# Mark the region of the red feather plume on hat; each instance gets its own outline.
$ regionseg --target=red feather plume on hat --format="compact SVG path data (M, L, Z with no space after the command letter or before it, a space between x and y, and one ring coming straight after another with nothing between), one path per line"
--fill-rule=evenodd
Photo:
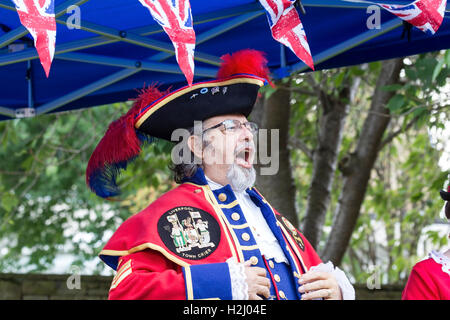
M162 97L167 94L169 90L163 92L159 90L157 86L154 84L146 88L141 89L139 95L136 99L131 109L124 115L110 124L105 134L90 157L86 172L86 184L99 196L105 198L116 196L119 192L116 182L116 178L120 170L126 168L127 164L140 154L142 145L147 142L151 142L152 138L143 133L135 131L135 119L142 109L152 102Z
M240 74L248 74L255 75L259 77L267 80L272 87L273 85L269 77L270 72L267 66L267 60L264 53L260 51L252 49L245 49L236 52L232 54L226 54L221 57L223 61L219 70L217 74L217 78L220 79L226 78L233 75Z

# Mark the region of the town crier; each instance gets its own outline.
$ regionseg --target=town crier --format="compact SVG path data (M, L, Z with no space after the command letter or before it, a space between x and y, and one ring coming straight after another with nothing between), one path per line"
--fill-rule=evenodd
M174 179L180 185L161 196L142 211L129 217L117 230L100 253L100 258L116 272L109 293L109 299L305 299L354 299L354 290L344 273L330 263L324 264L316 252L297 228L273 208L254 186L256 173L253 164L255 153L254 136L258 129L257 125L247 120L257 98L259 89L270 81L266 60L262 52L248 49L221 57L223 61L215 80L197 83L171 92L161 92L154 85L144 89L127 114L112 123L90 158L86 174L87 185L99 196L109 198L118 194L117 176L140 152L143 145L156 139L172 140L173 133L183 137L172 153Z

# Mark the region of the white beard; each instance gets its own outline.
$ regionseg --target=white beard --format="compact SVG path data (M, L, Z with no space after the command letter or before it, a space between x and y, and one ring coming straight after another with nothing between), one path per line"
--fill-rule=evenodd
M256 172L253 167L249 168L243 168L238 165L234 163L228 168L227 177L229 182L231 186L234 191L241 192L254 185L256 178Z

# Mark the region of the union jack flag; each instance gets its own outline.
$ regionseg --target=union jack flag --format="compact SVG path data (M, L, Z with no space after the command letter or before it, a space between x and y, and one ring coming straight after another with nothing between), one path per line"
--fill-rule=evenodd
M294 5L295 0L259 0L259 1L266 11L266 13L273 38L284 45L290 48L296 55L296 56L312 69L314 70L314 66L312 57L304 29Z
M174 46L177 61L182 71L186 78L189 85L192 85L194 73L194 60L195 38L195 33L193 29L193 22L189 0L139 0L143 6L149 9L152 16L163 28L171 40Z
M395 5L379 4L379 5L400 18L405 21L425 32L429 32L433 35L438 30L443 21L447 0L418 0L408 5Z
M54 9L54 0L13 0L22 25L30 32L34 40L35 47L38 53L41 63L48 78L52 61L54 56L56 35L56 25Z
M418 0L406 5L393 5L363 0L343 0L349 2L358 2L375 4L385 9L424 32L428 32L434 34L438 30L442 23L444 18L447 0Z

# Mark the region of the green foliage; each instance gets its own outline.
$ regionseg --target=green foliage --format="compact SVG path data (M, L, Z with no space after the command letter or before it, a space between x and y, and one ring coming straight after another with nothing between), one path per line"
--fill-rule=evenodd
M90 155L111 121L117 118L129 108L129 104L116 104L69 113L40 116L35 118L7 121L0 123L0 225L1 250L0 255L0 272L20 270L30 272L44 271L51 267L56 255L64 253L74 256L74 264L82 265L87 261L95 259L107 240L104 236L116 229L121 222L133 213L130 208L142 209L145 204L143 198L139 203L133 198L138 188L147 185L149 178L153 183L153 189L147 192L164 191L168 186L165 180L169 178L167 167L169 158L166 153L168 146L164 143L159 142L144 149L142 157L137 159L119 180L123 193L120 197L129 201L106 201L94 195L85 185L85 169ZM160 183L164 185L163 190L158 190ZM98 273L104 267L99 264Z
M128 110L130 105L126 103L98 107L75 112L47 115L34 118L0 122L0 272L41 272L50 270L57 255L70 254L73 258L72 264L84 267L92 260L98 261L97 273L105 269L96 257L112 233L126 218L142 209L173 185L169 170L171 143L159 141L146 147L141 154L117 180L123 192L118 201L107 201L99 198L86 188L84 174L89 157L111 121ZM391 112L391 123L385 137L386 144L380 153L368 187L364 203L342 266L357 282L365 282L372 271L371 266L378 266L384 275L383 282L395 282L404 280L413 264L420 258L417 251L419 238L426 239L436 248L444 247L445 241L435 230L426 229L438 216L442 203L436 191L443 187L448 174L437 166L441 151L430 139L430 129L442 129L449 116L448 102L442 103L442 95L449 94L443 90L450 73L450 52L407 57L401 83L383 88L383 92L394 92L393 97L386 106ZM342 161L353 151L369 108L381 63L375 62L367 65L310 73L317 87L313 87L304 74L284 80L282 85L292 89L290 129L291 162L297 190L297 205L301 218L305 211L313 168L311 155L319 143L318 128L324 112L318 89L335 101L342 99L341 91L359 79L353 101L346 101L350 106L338 159ZM323 245L331 226L344 178L340 171L336 170L321 246ZM269 86L265 86L262 91L266 99L275 91Z
M364 283L370 274L371 266L376 265L384 275L383 283L392 283L405 281L412 266L423 257L417 247L420 237L431 244L432 248L442 248L445 244L445 238L435 230L426 231L426 227L438 220L443 203L437 192L444 184L448 177L449 172L441 171L436 165L441 154L429 144L428 132L424 131L405 135L381 152L374 175L369 186L356 230L353 234L349 252L349 259L353 265L358 264L358 269L367 271L354 273L357 281ZM392 149L400 149L394 153ZM395 156L398 152L402 157ZM370 260L363 257L371 257Z
M365 283L376 267L381 274L383 283L403 282L409 274L411 267L422 258L423 251L418 251L419 240L427 244L428 249L440 249L446 245L446 238L436 231L427 228L438 220L443 203L438 192L444 185L450 172L443 171L438 165L443 150L437 146L430 134L430 128L443 129L450 116L448 103L450 96L446 82L450 74L450 51L443 53L432 53L406 58L400 83L382 88L384 92L395 93L386 106L391 114L391 122L385 136L386 144L379 154L350 244L341 266L358 282ZM348 116L339 154L340 161L354 151L362 124L368 113L381 63L376 62L363 66L357 66L339 70L329 70L315 73L313 78L325 95L337 98L342 87L361 79ZM304 74L293 79L291 86L298 89L292 91L291 139L294 147L299 139L313 152L318 146L318 134L323 108L317 92L311 92L310 82L305 81ZM300 217L305 213L314 160L297 147L291 152L293 172L298 193L297 201ZM331 200L319 249L323 247L331 227L344 178L337 169L332 189Z

